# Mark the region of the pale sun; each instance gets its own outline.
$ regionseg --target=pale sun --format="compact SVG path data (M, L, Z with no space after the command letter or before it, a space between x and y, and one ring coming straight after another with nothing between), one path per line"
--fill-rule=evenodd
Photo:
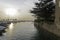
M4 10L6 15L11 16L15 16L17 13L17 9L13 8L7 8Z

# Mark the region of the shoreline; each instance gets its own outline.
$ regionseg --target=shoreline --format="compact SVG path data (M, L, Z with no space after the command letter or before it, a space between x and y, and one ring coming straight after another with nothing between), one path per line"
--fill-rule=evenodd
M51 39L58 40L60 40L60 36L57 34L53 32L54 31L50 29L50 31L48 28L44 28L46 27L44 24L43 28L41 24L40 26L39 23L34 23L34 24L37 29L43 36L46 35L46 38L50 38L51 36Z

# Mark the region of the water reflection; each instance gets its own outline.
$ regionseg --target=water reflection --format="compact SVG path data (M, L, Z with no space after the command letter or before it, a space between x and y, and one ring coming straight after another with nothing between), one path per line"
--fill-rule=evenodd
M11 23L9 26L9 30L13 30L14 25L13 27L13 25L15 24Z
M55 36L55 39L52 35L51 37L49 33L47 35L46 32L44 34L43 31L38 32L34 26L34 23L30 22L22 22L20 23L14 24L12 23L9 25L7 31L5 36L4 34L4 36L0 38L2 40L46 40L44 39L49 40L57 40Z
M8 27L6 35L7 35L7 40L11 40L12 34L13 36L13 32L14 24L12 22Z
M5 29L7 28L5 26L1 26L0 24L0 36L4 36L2 35L7 31Z
M0 36L3 36L3 33L7 32L4 30L0 30Z
M34 25L38 31L34 37L33 36L34 40L60 40L60 36L59 38L57 35L55 35L52 33L48 31L43 28L44 21L39 19L38 17L34 22ZM52 23L48 22L50 24L54 23L52 21ZM39 20L40 20L40 21L39 22Z

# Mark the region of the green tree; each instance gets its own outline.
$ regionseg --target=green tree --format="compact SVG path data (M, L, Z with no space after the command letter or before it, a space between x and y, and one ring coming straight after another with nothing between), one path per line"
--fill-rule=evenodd
M38 18L36 19L44 20L46 22L54 22L55 16L55 2L54 4L53 0L39 0L39 3L35 3L36 7L35 5L35 9L34 7L32 11L31 9L31 13L36 14L34 15Z

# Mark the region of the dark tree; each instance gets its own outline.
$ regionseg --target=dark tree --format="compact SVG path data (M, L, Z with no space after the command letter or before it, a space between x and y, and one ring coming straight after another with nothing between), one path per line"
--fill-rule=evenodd
M32 9L34 10L31 10L31 13L35 14L35 15L38 19L43 20L46 22L54 22L55 16L54 12L55 14L55 2L54 4L53 0L39 0L39 3L35 3L36 7Z

